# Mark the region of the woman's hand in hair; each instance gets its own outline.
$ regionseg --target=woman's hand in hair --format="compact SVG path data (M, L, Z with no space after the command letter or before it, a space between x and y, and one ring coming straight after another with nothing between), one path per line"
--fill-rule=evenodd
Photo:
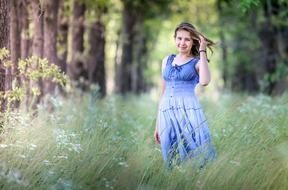
M199 35L199 43L200 45L199 50L206 50L207 44L206 38L201 35Z

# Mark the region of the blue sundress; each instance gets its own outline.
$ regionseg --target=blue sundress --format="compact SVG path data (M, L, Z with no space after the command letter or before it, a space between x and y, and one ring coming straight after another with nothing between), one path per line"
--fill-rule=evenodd
M165 163L169 166L173 163L180 164L188 158L196 158L196 160L200 160L201 165L204 165L207 161L216 158L216 153L215 149L211 143L210 133L206 119L194 91L199 81L199 76L195 67L196 64L199 60L199 58L195 58L181 65L172 65L174 59L176 55L170 55L167 60L166 67L162 74L165 81L165 90L159 105L159 132L161 148Z

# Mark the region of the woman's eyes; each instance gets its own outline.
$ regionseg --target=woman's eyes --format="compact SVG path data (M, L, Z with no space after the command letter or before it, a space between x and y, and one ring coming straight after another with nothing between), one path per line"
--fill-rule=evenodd
M192 40L188 38L184 38L185 41L190 41ZM179 40L182 40L182 38L180 37L176 38Z

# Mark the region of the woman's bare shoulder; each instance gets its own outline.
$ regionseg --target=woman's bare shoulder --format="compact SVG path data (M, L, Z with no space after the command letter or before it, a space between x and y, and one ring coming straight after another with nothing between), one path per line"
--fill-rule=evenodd
M162 63L162 72L163 72L166 66L167 62L169 56L167 56L163 58Z

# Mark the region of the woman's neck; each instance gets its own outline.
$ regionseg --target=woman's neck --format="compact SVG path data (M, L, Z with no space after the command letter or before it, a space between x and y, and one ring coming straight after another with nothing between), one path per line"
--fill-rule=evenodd
M179 53L177 56L181 59L183 59L192 58L193 56L193 55L185 53Z

